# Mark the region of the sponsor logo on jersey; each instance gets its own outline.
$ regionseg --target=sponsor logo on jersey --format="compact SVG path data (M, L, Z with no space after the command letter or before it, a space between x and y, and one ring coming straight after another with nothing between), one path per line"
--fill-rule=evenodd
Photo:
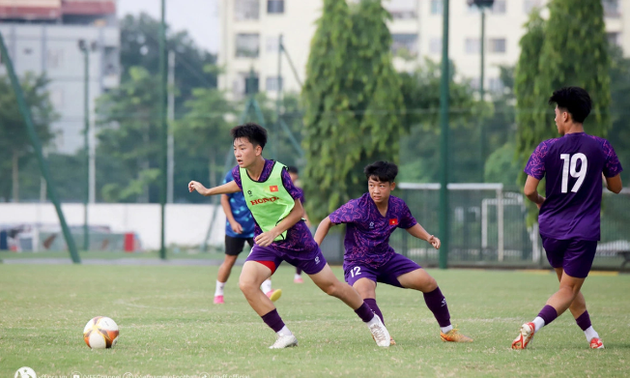
M270 202L274 202L280 199L279 197L274 197L276 196L269 198L264 198L260 199L250 200L251 205L256 205L265 203Z

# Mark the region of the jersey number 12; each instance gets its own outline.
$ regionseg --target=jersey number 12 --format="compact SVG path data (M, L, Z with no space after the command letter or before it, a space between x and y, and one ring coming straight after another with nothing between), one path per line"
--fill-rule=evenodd
M583 183L587 173L588 162L586 156L582 153L577 153L573 155L567 154L561 154L560 156L563 161L561 192L564 193L568 193L568 187L569 175L577 179L570 192L576 193ZM580 169L577 171L577 164L578 160L581 162Z

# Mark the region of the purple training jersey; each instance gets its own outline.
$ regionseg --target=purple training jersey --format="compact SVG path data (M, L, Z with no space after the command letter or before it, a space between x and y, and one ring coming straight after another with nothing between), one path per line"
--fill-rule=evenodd
M540 210L538 219L541 236L561 240L569 239L598 241L600 237L600 217L602 193L602 173L607 177L614 177L622 171L621 165L613 148L607 140L583 133L571 133L559 138L543 141L532 154L525 168L525 173L539 180L546 176L546 198Z
M412 227L417 223L405 202L400 198L393 196L389 196L388 209L385 217L380 213L369 193L366 193L358 199L353 199L329 215L330 221L335 224L346 223L347 227L344 243L345 248L344 265L355 263L362 263L377 268L386 263L394 256L395 252L389 244L389 239L394 230L399 227L405 229Z
M277 242L273 242L270 246L278 250L279 252L292 254L312 251L318 247L304 221L300 220L293 226L288 229L286 240ZM282 182L284 187L294 200L300 198L300 193L294 185L287 170L283 169L281 174ZM263 182L268 179L273 169L274 161L265 159L265 164L262 173L257 182ZM232 169L234 181L242 191L242 181L240 175L240 171L238 165ZM254 233L256 237L263 232L256 221Z

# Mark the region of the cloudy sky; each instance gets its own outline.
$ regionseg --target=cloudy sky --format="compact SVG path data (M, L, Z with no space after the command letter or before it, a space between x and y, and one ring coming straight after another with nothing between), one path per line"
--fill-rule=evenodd
M218 52L219 44L219 35L218 0L166 0L166 20L169 25L176 30L187 30L198 45L214 53ZM118 17L120 18L127 14L138 14L144 11L159 20L161 16L161 0L117 0L117 7Z

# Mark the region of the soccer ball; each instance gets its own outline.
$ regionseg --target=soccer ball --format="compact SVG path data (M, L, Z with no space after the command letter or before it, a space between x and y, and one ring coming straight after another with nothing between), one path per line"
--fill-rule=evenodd
M88 347L95 349L100 349L111 348L116 344L119 333L119 329L116 323L110 318L102 316L97 316L89 321L86 325L83 332L84 340Z

